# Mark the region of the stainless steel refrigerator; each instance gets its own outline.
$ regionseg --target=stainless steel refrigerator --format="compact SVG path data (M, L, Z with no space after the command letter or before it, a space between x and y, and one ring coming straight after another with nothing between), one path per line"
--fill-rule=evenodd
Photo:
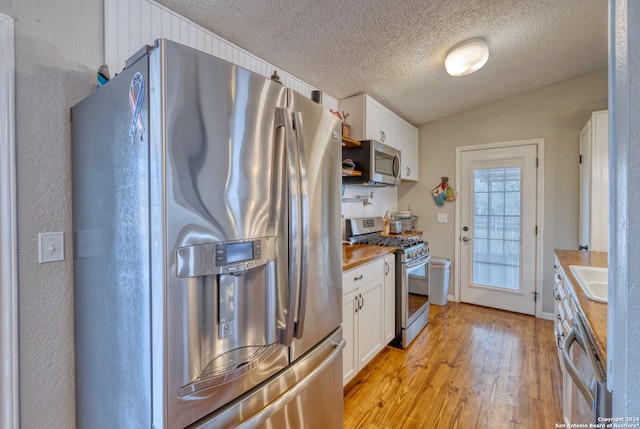
M342 428L343 409L342 388L341 274L341 124L333 115L303 96L275 82L207 54L161 39L132 57L123 71L72 109L72 124L76 404L77 428Z

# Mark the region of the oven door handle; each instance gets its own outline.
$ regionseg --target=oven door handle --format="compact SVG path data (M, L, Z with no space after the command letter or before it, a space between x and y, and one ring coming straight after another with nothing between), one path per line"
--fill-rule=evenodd
M564 342L562 348L562 354L565 367L573 381L589 404L593 404L595 397L593 392L582 378L570 357L569 353L570 349L574 342L578 342L579 346L587 353L584 343L584 341L574 324Z
M429 256L415 260L406 263L406 267L409 268L414 268L423 265L425 265L430 261L431 257L429 254Z

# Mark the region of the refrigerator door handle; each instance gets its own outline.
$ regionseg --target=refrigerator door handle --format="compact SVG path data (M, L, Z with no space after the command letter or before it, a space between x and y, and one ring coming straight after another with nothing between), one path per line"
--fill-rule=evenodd
M286 171L288 194L288 215L289 219L288 234L288 268L286 316L285 326L281 343L289 348L293 342L297 312L295 307L299 301L300 269L301 262L300 258L301 236L300 218L301 214L301 193L299 177L299 162L298 147L293 122L293 115L290 109L286 108L277 109L276 124L284 128L284 143L286 162Z
M297 397L299 396L302 391L328 367L337 359L342 356L342 351L346 344L346 339L341 339L329 356L308 374L304 379L297 383L295 387L283 394L252 417L236 426L237 429L247 429L254 428L268 419Z
M306 307L306 302L308 279L309 249L309 213L308 186L305 149L302 116L301 112L294 112L294 126L297 139L298 170L299 176L298 176L300 191L300 207L301 215L299 219L301 230L300 276L298 310L297 319L294 336L299 339L303 336Z

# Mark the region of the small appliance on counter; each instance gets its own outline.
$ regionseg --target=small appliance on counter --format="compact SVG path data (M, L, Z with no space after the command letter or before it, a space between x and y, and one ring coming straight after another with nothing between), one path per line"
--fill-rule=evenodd
M405 204L406 205L401 205L399 210L391 217L391 222L400 222L401 224L399 233L404 232L417 230L417 216L413 215L411 211L410 206Z
M402 221L396 220L392 220L388 222L389 228L389 233L392 234L400 234L403 232L403 228Z

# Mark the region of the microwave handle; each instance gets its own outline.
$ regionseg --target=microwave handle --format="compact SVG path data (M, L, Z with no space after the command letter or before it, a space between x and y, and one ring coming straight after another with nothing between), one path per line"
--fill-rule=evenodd
M400 177L400 159L397 153L394 154L393 165L393 175L395 179L399 179Z

